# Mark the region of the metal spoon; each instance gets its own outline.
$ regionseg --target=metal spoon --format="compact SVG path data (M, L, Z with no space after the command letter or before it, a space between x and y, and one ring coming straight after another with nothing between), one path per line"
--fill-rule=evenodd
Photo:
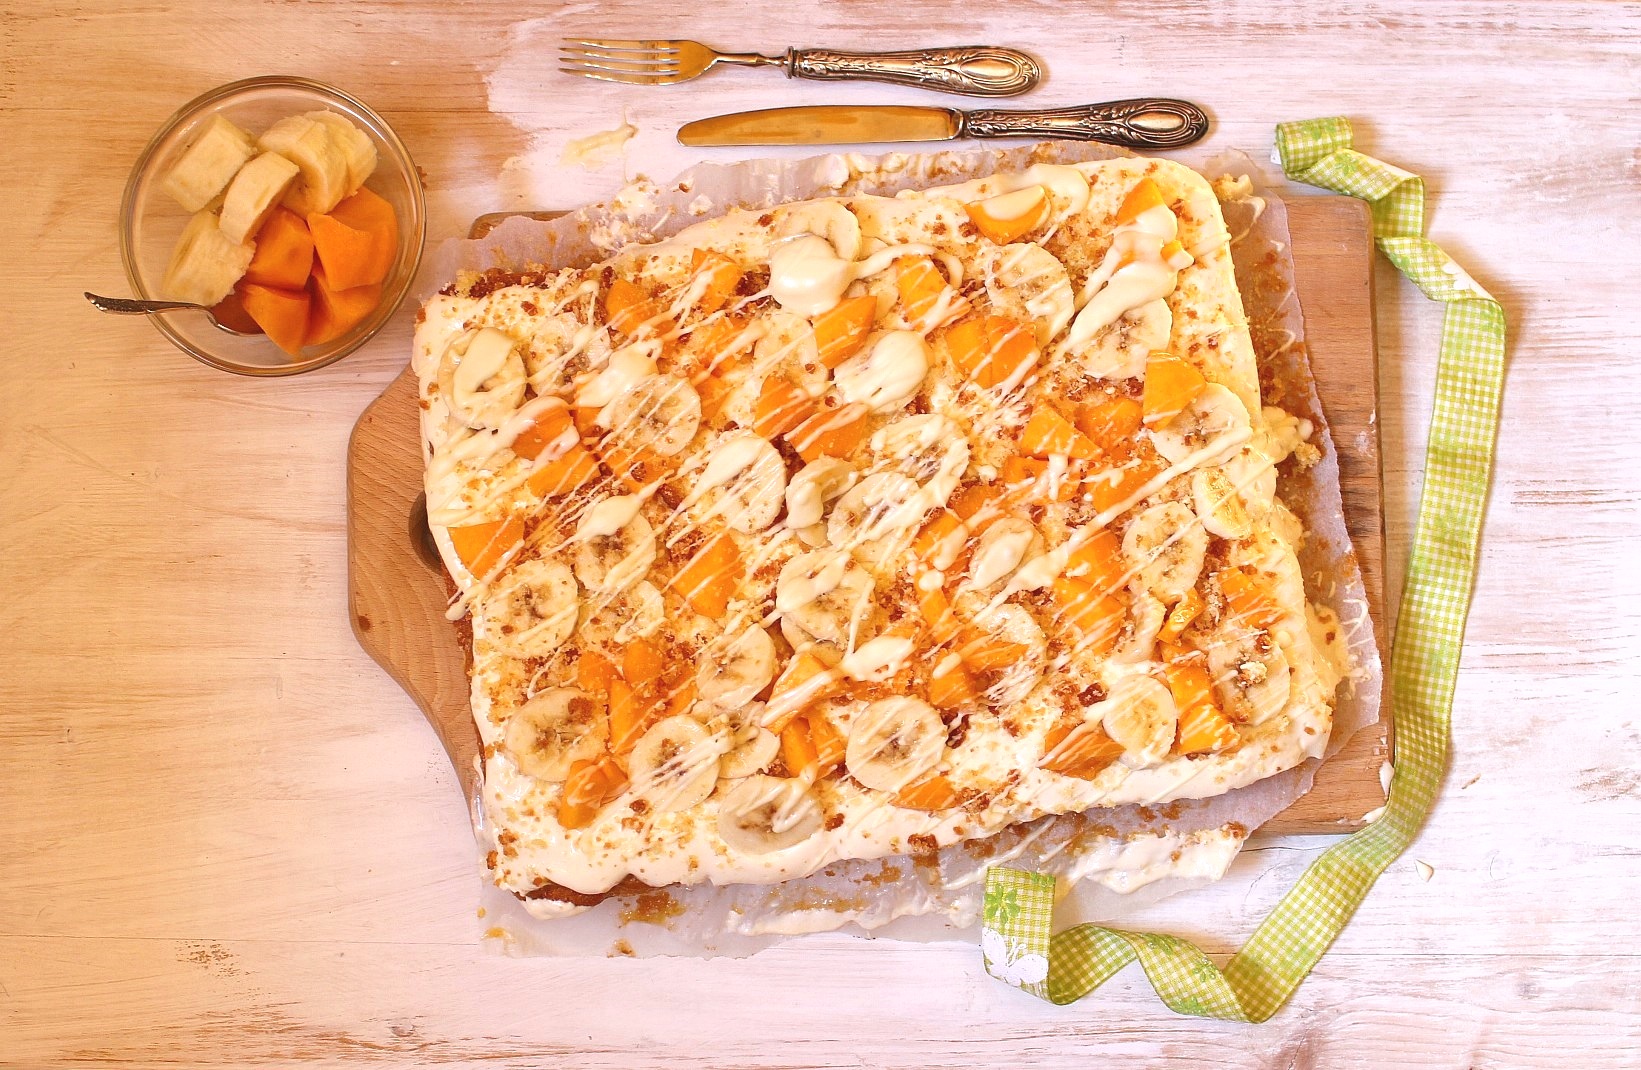
M203 312L216 328L228 334L246 337L261 336L262 331L241 331L226 325L219 320L211 308L200 304L176 301L126 299L106 297L85 291L84 295L94 308L104 313L131 315L150 315L171 311L186 310Z

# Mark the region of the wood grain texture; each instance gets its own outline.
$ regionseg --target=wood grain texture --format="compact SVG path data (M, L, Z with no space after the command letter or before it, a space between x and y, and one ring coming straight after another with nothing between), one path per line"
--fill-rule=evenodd
M641 3L160 4L0 3L0 179L7 235L0 248L0 829L0 1067L298 1066L651 1067L1033 1067L1442 1068L1634 1067L1641 1044L1641 710L1641 458L1634 293L1641 270L1641 147L1636 126L1641 10L1635 4L1197 2L952 4L845 0L773 7L729 0L688 13ZM1088 1002L1056 1010L986 980L973 948L818 938L736 961L509 960L479 947L473 842L449 762L408 696L361 651L349 627L344 466L350 428L405 364L411 312L343 363L290 381L250 382L189 363L144 323L96 317L78 294L122 290L114 217L126 169L163 119L192 94L248 74L288 70L354 90L393 122L427 174L432 240L462 233L476 212L577 203L730 151L682 150L672 132L688 118L775 103L916 102L909 89L788 83L772 72L727 72L663 92L572 81L553 73L557 37L677 32L726 46L890 47L981 39L1033 49L1051 75L1026 102L1069 103L1162 92L1203 101L1218 123L1204 153L1238 146L1263 159L1276 121L1339 113L1356 120L1359 147L1427 177L1433 235L1504 302L1512 331L1511 366L1480 572L1455 701L1454 753L1443 799L1408 857L1394 865L1288 1009L1264 1027L1238 1027L1171 1016L1131 968ZM1380 260L1375 271L1388 591L1395 601L1418 499L1441 313ZM1219 885L1142 910L1132 923L1194 937L1215 954L1237 947L1320 849L1313 837L1254 844ZM564 142L622 122L638 127L625 156L594 172L559 166Z
M414 548L409 514L421 491L422 471L416 378L408 368L364 411L348 445L348 484L350 611L360 645L407 691L434 728L455 769L465 798L475 798L477 735L473 725L456 625L444 617L446 582ZM1360 200L1321 196L1294 200L1287 217L1295 251L1300 303L1316 312L1307 316L1307 338L1329 422L1341 447L1341 489L1376 625L1383 615L1381 494L1378 473L1376 369L1371 298L1372 244L1368 213ZM1331 833L1361 824L1361 816L1383 805L1380 768L1386 757L1387 718L1356 736L1319 772L1313 791L1265 826L1268 833ZM473 223L472 237L483 236L500 218L485 214Z

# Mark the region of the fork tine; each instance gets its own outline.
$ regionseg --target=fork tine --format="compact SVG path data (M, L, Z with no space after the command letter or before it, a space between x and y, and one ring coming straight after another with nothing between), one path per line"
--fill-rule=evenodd
M580 46L584 48L603 51L640 52L660 54L672 54L678 51L678 42L665 40L642 41L638 40L561 39L564 45Z
M676 74L660 75L643 75L614 73L588 68L561 67L560 72L594 79L632 85L658 85L673 84L685 79Z
M561 65L578 69L648 76L658 76L679 73L679 66L674 62L651 64L640 64L561 57Z
M562 62L566 62L633 70L642 72L664 67L676 69L681 63L676 57L646 57L622 55L609 55L579 52L563 47L560 58Z

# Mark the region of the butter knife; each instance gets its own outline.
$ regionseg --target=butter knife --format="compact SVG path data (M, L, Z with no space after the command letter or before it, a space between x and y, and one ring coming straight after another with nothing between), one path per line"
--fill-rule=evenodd
M928 106L799 106L728 114L687 123L678 130L678 141L689 146L818 145L896 142L946 141L961 138L1016 138L1097 141L1138 149L1171 149L1193 143L1208 133L1209 119L1199 106L1182 100L1162 98L1137 98L1104 103L1052 109L1009 110L991 109L961 110Z

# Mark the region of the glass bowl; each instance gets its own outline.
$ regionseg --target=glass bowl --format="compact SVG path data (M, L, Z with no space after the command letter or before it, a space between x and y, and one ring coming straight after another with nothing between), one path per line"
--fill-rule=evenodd
M198 310L163 313L147 317L168 340L199 361L222 370L254 376L285 376L329 365L361 346L388 322L404 298L417 271L425 238L425 205L421 178L405 146L385 121L365 104L332 86L293 76L260 76L221 86L192 100L173 115L143 150L126 184L120 211L120 245L127 276L137 298L156 299L174 245L191 216L161 189L161 181L199 126L218 113L255 135L287 116L325 108L345 114L376 143L379 164L365 185L390 203L398 216L399 249L384 283L380 303L364 321L335 340L303 349L298 357L285 353L264 335L236 336L218 329Z

